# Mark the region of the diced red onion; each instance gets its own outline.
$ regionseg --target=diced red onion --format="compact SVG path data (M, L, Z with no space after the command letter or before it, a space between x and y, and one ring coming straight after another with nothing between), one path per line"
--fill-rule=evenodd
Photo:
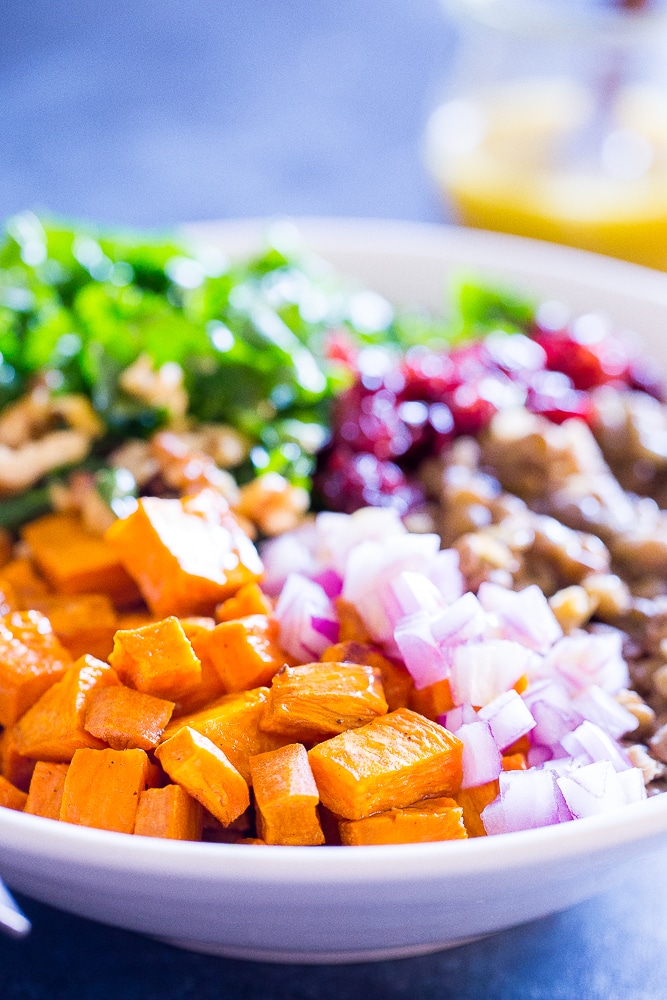
M436 642L443 646L454 646L478 638L483 634L486 623L486 615L475 595L469 592L455 600L449 607L443 608L433 615L431 623L431 631Z
M544 657L540 669L542 676L557 676L562 679L572 694L576 694L592 684L596 684L604 690L612 694L629 684L629 678L627 666L622 656L621 635L617 630L603 633L572 635L566 636L559 640Z
M438 722L451 732L456 734L463 724L474 723L477 719L477 713L473 707L469 704L463 704L452 709L443 715L438 717Z
M544 594L537 585L531 585L520 591L513 591L493 583L483 582L479 588L478 595L480 603L485 610L496 615L503 638L514 640L537 652L544 653L563 635L562 630L550 607Z
M549 747L540 745L534 745L529 748L527 756L527 762L529 767L539 767L552 759L552 751Z
M598 761L573 770L558 778L557 783L573 816L580 818L608 812L626 804L626 793L610 761Z
M386 610L396 625L401 618L416 612L425 612L432 615L444 606L440 593L434 583L424 574L411 571L405 571L400 573L391 581L389 591L396 609L393 615L391 609L387 606Z
M536 744L552 748L560 747L562 738L582 723L582 717L572 708L567 691L562 684L554 680L543 680L529 686L523 698L537 724L531 732L531 741Z
M337 621L312 615L311 622L313 629L327 640L328 645L333 645L339 642L340 627L340 623Z
M463 743L463 773L462 788L475 787L496 779L501 771L501 754L491 732L489 725L484 720L461 725L456 734Z
M527 705L518 693L513 689L502 694L481 708L478 714L480 719L488 722L493 737L499 748L503 750L510 746L533 729L536 723Z
M598 726L586 720L573 731L564 735L561 742L565 750L573 756L585 754L590 762L609 761L616 771L622 771L627 769L631 766L630 762L619 746Z
M299 530L282 535L263 544L261 548L261 554L264 565L264 574L262 578L262 588L269 596L278 597L288 576L292 573L298 573L304 576L314 575L319 568L306 542L307 537L303 531Z
M569 812L565 807L555 777L551 771L533 768L525 771L513 771L501 772L499 778L501 799L503 806L506 825L508 832L536 828L561 822L569 819Z
M618 739L626 733L631 732L637 728L637 720L634 715L617 702L615 698L597 685L589 685L572 700L572 704L584 719L596 724L614 739Z
M394 632L394 639L406 667L410 673L418 690L444 679L449 675L449 668L441 650L431 634L430 619L426 612L419 611L400 620Z
M499 794L491 803L484 808L480 815L485 830L488 836L510 832L508 826L502 801Z
M372 508L368 507L359 509L351 515L329 512L323 512L317 515L315 522L316 542L316 556L320 563L333 569L343 578L345 574L349 553L360 544L367 541L384 543L398 535L405 535L407 531L398 513L392 508Z
M450 677L453 699L455 704L469 703L477 707L486 705L500 694L510 689L526 672L534 654L529 650L514 642L506 640L494 640L458 646L453 649Z
M342 594L344 598L354 604L374 641L387 644L393 640L394 623L387 612L387 605L391 606L390 583L402 572L408 570L420 572L428 565L439 549L439 536L430 534L405 534L394 537L390 545L372 541L363 542L350 551L346 567Z
M425 572L438 590L445 604L450 604L463 595L465 588L464 580L459 568L459 552L454 549L443 549L436 553Z
M311 577L315 583L320 585L328 597L332 599L340 596L342 591L343 581L341 576L334 569L325 569Z
M647 797L643 774L640 768L633 767L616 774L617 779L622 786L625 797L626 804L632 804L636 802L641 801Z
M333 626L336 622L335 614L330 602L322 587L302 575L294 573L288 576L275 608L275 616L279 624L280 643L283 649L302 663L317 659L331 643L329 635L333 634ZM319 627L315 627L314 621L318 622ZM331 623L325 627L324 622Z

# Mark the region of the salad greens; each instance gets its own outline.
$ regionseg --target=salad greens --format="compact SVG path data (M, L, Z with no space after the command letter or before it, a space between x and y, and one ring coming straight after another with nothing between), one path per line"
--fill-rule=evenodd
M350 378L349 370L329 349L332 336L343 336L356 347L377 344L388 350L406 348L414 344L443 345L494 325L518 329L532 314L532 306L504 293L484 288L465 279L453 290L451 315L445 320L415 310L396 313L381 297L345 284L319 260L286 242L280 227L268 235L265 251L248 261L230 262L212 247L193 247L172 237L104 231L93 226L47 221L27 212L8 220L0 247L0 408L20 397L39 379L55 394L85 393L106 428L93 453L99 464L114 445L128 437L146 437L169 421L169 413L158 405L142 401L122 389L121 373L145 354L156 369L174 362L183 369L189 416L195 421L224 422L243 432L253 443L248 462L235 472L240 481L267 470L277 471L292 481L309 487L317 453L327 440L329 403ZM38 487L34 503L44 502Z

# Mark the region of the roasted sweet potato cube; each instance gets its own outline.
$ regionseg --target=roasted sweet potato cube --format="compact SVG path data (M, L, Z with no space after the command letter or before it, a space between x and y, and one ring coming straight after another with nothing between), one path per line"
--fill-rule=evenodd
M279 624L268 615L252 615L241 619L221 623L214 628L207 638L206 648L225 687L229 692L243 691L269 683L278 670L292 660L281 648L278 640Z
M236 844L245 845L252 845L267 846L267 842L259 838L247 837L245 838L241 838L235 841Z
M17 734L16 725L6 729L0 733L0 773L12 783L27 793L35 766L35 760L24 756L17 749Z
M18 811L23 811L27 799L27 794L15 786L4 777L0 775L0 806Z
M41 761L36 763L32 778L24 811L27 813L57 820L60 818L60 814L66 776L69 768L69 764L46 762Z
M319 796L305 747L301 744L290 744L276 750L253 757L250 761L256 810L257 833L268 844L302 846L316 846L324 843L324 836L317 812Z
M425 800L403 808L396 808L358 820L345 820L340 822L340 836L343 845L351 846L432 842L468 838L463 821L463 810L452 797L438 797Z
M136 749L118 751L110 749L80 749L75 752L65 780L60 815L62 821L84 826L133 834L140 794L145 790L148 758L144 750Z
M459 790L454 797L463 810L463 821L469 837L487 836L481 817L481 812L499 795L499 783L497 779L481 785Z
M135 835L190 841L200 841L202 833L202 805L179 785L169 784L160 788L148 788L141 794L135 824Z
M0 619L0 724L7 727L12 725L51 685L62 677L72 662L71 654L61 644L55 635L48 619L37 611L13 612Z
M369 665L379 672L383 690L389 711L408 706L411 693L414 688L412 677L403 665L395 663L370 646L356 641L348 640L327 648L322 655L322 662L348 662Z
M20 603L13 585L7 580L0 578L0 617L18 610L23 606L28 606Z
M189 727L185 727L156 749L155 755L170 778L196 799L226 827L236 819L248 808L250 802L248 784L222 751L204 736Z
M106 744L86 731L84 727L87 704L93 692L119 683L116 673L107 663L87 655L80 658L69 668L64 677L43 694L39 700L23 715L16 727L16 745L19 753L37 760L60 762L67 762L71 760L76 750L84 748L102 749Z
M411 709L434 721L454 707L449 680L447 678L418 690L413 687L408 704Z
M87 702L84 726L87 732L116 750L133 749L151 750L156 747L172 715L175 703L120 685L93 691Z
M180 619L184 631L192 646L194 652L201 664L201 680L198 686L188 693L177 699L174 711L174 716L180 716L196 712L215 701L226 693L226 688L208 652L208 635L215 626L215 619L208 617L189 617Z
M114 645L109 660L123 682L139 691L173 701L177 698L197 688L201 681L201 665L178 619L174 616L133 630L119 630L114 637Z
M65 594L104 593L119 607L127 606L137 602L139 595L136 586L115 552L105 539L87 531L78 515L67 513L56 513L45 515L25 525L20 533L29 546L35 563L45 578L57 592Z
M258 614L271 615L273 611L273 605L269 597L263 593L258 583L253 582L245 585L238 590L236 594L218 605L215 610L215 617L218 622L223 622Z
M172 738L183 726L188 726L209 739L224 753L247 782L251 782L249 760L251 756L273 750L287 742L283 736L267 733L260 729L260 722L269 693L267 688L262 687L247 691L227 695L198 712L173 720L164 732L164 739Z
M408 709L399 709L357 729L349 730L315 746L308 754L322 803L333 812L345 819L361 819L374 813L407 806L423 798L454 794L460 789L462 777L462 741L442 727Z
M32 562L26 558L20 558L11 561L3 566L0 572L0 580L2 587L6 585L11 588L18 603L19 610L31 608L34 598L46 595L49 591L47 584L36 572Z
M55 634L75 659L87 653L104 660L108 658L113 646L113 638L118 626L116 613L110 598L105 594L91 594L76 595L51 594L32 600L32 606L46 615L50 620Z
M285 667L274 677L261 724L264 730L307 742L312 742L361 726L386 713L387 706L380 683L371 666L349 663L319 662L293 667Z
M262 565L254 545L242 530L223 498L209 490L204 490L196 497L182 500L147 497L140 500L137 508L131 515L114 523L106 534L108 542L137 583L145 600L156 616L212 614L217 604L233 594L243 585L258 579L262 572Z
M339 642L351 641L367 645L372 641L369 633L355 606L344 598L340 597L335 599L335 606L340 625Z

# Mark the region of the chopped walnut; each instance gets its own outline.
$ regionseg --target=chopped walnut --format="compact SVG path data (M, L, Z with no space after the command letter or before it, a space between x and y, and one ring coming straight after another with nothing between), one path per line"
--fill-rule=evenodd
M645 746L640 744L636 744L626 748L626 753L633 767L639 768L642 772L645 786L646 785L665 774L665 767L657 761L650 755Z
M295 528L301 521L309 505L309 495L305 489L293 485L277 473L266 473L241 488L238 502L235 506L235 511L256 524L262 533L270 536L280 534Z
M592 600L584 588L578 585L573 585L558 591L549 598L549 603L554 614L565 634L581 627L589 621L596 608L596 602Z
M173 423L181 421L188 409L189 400L183 385L184 370L175 362L169 362L156 369L149 354L141 354L136 361L122 372L119 379L119 385L126 394L150 405L167 411Z

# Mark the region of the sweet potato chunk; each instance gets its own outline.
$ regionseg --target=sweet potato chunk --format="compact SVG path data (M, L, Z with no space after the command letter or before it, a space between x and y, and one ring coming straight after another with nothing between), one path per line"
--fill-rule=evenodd
M148 788L141 794L135 824L135 835L190 841L197 841L201 839L202 829L202 805L178 785L170 784L160 788Z
M462 777L462 742L441 726L407 709L399 709L357 729L349 730L315 746L308 754L322 803L333 812L345 819L361 819L373 813L406 806L423 798L453 794L460 789Z
M418 690L413 688L410 696L409 707L415 711L434 721L454 707L449 680L447 678Z
M105 539L87 531L78 515L67 513L56 513L45 515L25 525L20 533L29 546L35 563L46 579L57 592L65 594L104 593L118 606L127 606L137 601L139 596L136 586L112 548Z
M396 808L358 820L340 822L341 844L351 846L410 843L421 843L468 838L463 821L463 811L454 798L438 797L425 800L403 808Z
M140 794L145 790L148 759L144 751L137 749L118 751L110 749L80 749L75 752L65 780L60 815L62 821L79 825L125 833L133 833Z
M175 703L126 687L121 684L93 691L87 703L84 727L86 731L116 750L133 749L151 750L155 748L171 717Z
M268 844L313 846L324 844L324 836L317 812L319 795L308 760L306 749L302 744L290 744L279 749L252 757L250 761L256 809L257 829L260 838Z
M137 583L145 600L156 616L212 614L217 604L233 594L243 585L258 579L262 572L262 565L254 545L242 530L223 498L209 490L204 490L196 497L182 500L147 497L140 500L137 509L128 517L114 523L105 535L111 546Z
M114 645L109 660L123 682L139 691L173 701L177 698L195 689L201 682L201 665L178 619L174 616L133 630L119 630L114 637Z
M340 597L335 599L335 606L340 625L339 642L351 641L367 645L372 641L369 633L355 606L344 598Z
M24 811L27 813L57 820L59 819L66 776L69 768L69 764L46 762L36 762Z
M27 793L35 766L35 760L24 756L18 751L16 725L6 729L0 733L0 773L12 783Z
M11 561L2 567L0 574L0 585L10 587L18 604L19 610L31 608L34 598L46 595L49 591L46 582L37 574L31 561L26 558L20 558Z
M226 827L247 810L250 802L248 784L221 750L208 739L189 727L185 727L156 749L155 755L170 778L196 799Z
M284 667L273 679L261 726L265 731L280 733L287 737L312 742L361 726L386 713L387 706L380 683L371 667L352 663L319 662L293 667Z
M481 817L481 812L499 795L499 783L497 779L481 785L459 790L454 797L463 810L463 821L469 837L487 836Z
M85 730L84 726L87 703L93 692L119 683L116 673L107 663L88 655L80 658L68 670L64 677L43 694L39 700L23 715L16 727L16 745L19 752L25 756L38 760L67 763L71 760L76 750L84 748L102 749L105 744Z
M55 635L48 619L37 611L13 612L0 619L0 724L9 727L56 681L62 677L72 662L71 654L61 644Z
M221 623L214 628L207 638L206 648L223 683L229 692L242 691L267 684L282 666L292 661L281 648L278 641L279 624L268 615L252 615L241 619Z
M393 662L369 645L351 640L347 640L327 648L322 655L322 662L348 662L368 665L378 670L389 711L408 706L411 693L414 687L412 677L404 666Z
M257 614L270 615L273 610L273 605L269 597L264 594L256 582L252 582L241 587L236 594L218 605L215 610L215 617L218 622L228 621Z
M176 700L174 716L180 716L196 712L215 701L226 693L226 688L215 667L208 651L208 635L215 626L215 619L208 617L189 617L180 619L185 634L192 646L194 652L201 664L201 681L196 687Z
M275 749L287 742L284 737L264 732L259 725L269 693L267 688L261 687L249 691L236 693L221 697L218 701L196 713L173 720L164 732L164 739L172 738L183 726L188 726L209 739L222 751L247 782L251 782L249 757Z
M31 606L45 614L50 620L55 634L75 659L87 653L104 660L108 658L113 646L113 638L118 626L116 613L110 598L105 594L91 594L76 595L49 594L32 600Z
M18 811L23 811L27 799L27 794L16 787L4 777L0 775L0 806Z

